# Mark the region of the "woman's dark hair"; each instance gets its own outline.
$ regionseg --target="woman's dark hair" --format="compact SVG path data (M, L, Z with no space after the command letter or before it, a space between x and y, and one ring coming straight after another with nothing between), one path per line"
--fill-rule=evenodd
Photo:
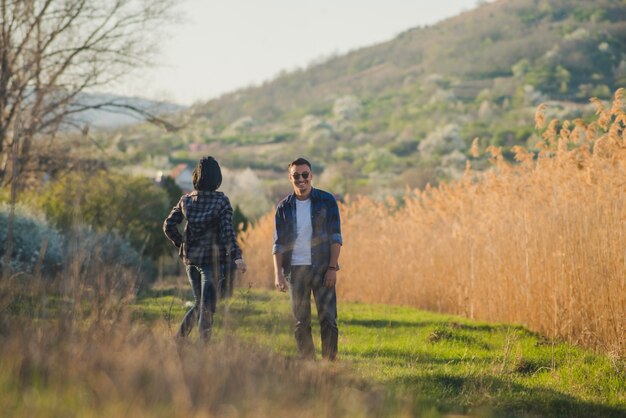
M209 156L201 158L196 166L192 174L192 180L195 190L200 191L215 191L220 187L222 180L222 175L220 167L217 161L213 157Z

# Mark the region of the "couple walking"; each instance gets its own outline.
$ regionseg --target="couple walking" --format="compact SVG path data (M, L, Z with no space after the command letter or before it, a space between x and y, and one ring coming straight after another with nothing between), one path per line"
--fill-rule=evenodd
M300 157L288 165L289 180L294 191L280 202L276 208L273 253L276 289L283 292L289 291L295 327L294 335L299 353L303 358L315 359L315 351L311 331L311 292L314 297L321 329L322 357L333 361L336 357L338 341L336 284L339 267L338 262L342 241L338 204L332 194L312 187L313 172L310 162ZM221 184L222 176L219 165L213 157L205 157L198 162L192 177L195 191L183 195L164 222L164 232L177 248L184 262L195 300L194 307L189 310L180 325L178 337L186 337L196 321L202 337L209 341L218 296L214 281L222 276L226 264L233 260L241 273L247 269L237 242L232 223L233 210L227 196L217 190ZM177 226L186 219L184 237L179 233Z

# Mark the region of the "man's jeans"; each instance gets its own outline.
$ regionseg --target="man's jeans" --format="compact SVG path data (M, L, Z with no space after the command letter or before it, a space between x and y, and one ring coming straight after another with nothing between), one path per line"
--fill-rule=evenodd
M215 273L212 265L199 266L189 265L185 268L192 288L194 297L194 305L186 314L180 325L177 337L186 337L191 331L195 322L197 321L201 338L207 342L210 338L213 321L213 317L216 310L216 303L217 295L213 277Z
M303 358L315 359L315 350L311 333L311 291L315 299L321 331L322 357L331 360L336 358L338 343L337 310L336 292L334 287L328 288L323 285L323 277L315 274L312 266L292 266L289 281L289 288L295 325L295 337L298 349Z

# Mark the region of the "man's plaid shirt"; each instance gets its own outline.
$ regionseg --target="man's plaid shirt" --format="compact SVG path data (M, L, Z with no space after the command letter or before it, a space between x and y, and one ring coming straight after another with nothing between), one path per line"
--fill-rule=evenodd
M165 221L163 227L166 236L178 249L185 264L200 265L205 265L222 263L226 260L233 260L241 258L241 251L237 243L232 221L233 215L233 210L228 198L224 193L215 191L194 191L182 196L178 204L174 207ZM187 222L182 236L177 227L185 218ZM220 250L226 253L221 255Z

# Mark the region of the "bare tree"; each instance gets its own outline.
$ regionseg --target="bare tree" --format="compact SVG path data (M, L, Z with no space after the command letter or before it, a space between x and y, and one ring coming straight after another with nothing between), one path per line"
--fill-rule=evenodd
M33 142L38 136L56 133L62 125L76 123L74 115L90 108L116 107L140 111L126 104L106 103L81 103L81 93L109 84L127 74L130 70L142 67L149 63L157 39L154 35L171 19L174 0L0 0L0 186L11 182L15 171L11 166L16 160L23 168L32 154ZM143 116L157 123L164 122L144 112ZM17 159L11 156L11 149L17 149L19 153ZM14 131L18 117L20 121L19 135Z

